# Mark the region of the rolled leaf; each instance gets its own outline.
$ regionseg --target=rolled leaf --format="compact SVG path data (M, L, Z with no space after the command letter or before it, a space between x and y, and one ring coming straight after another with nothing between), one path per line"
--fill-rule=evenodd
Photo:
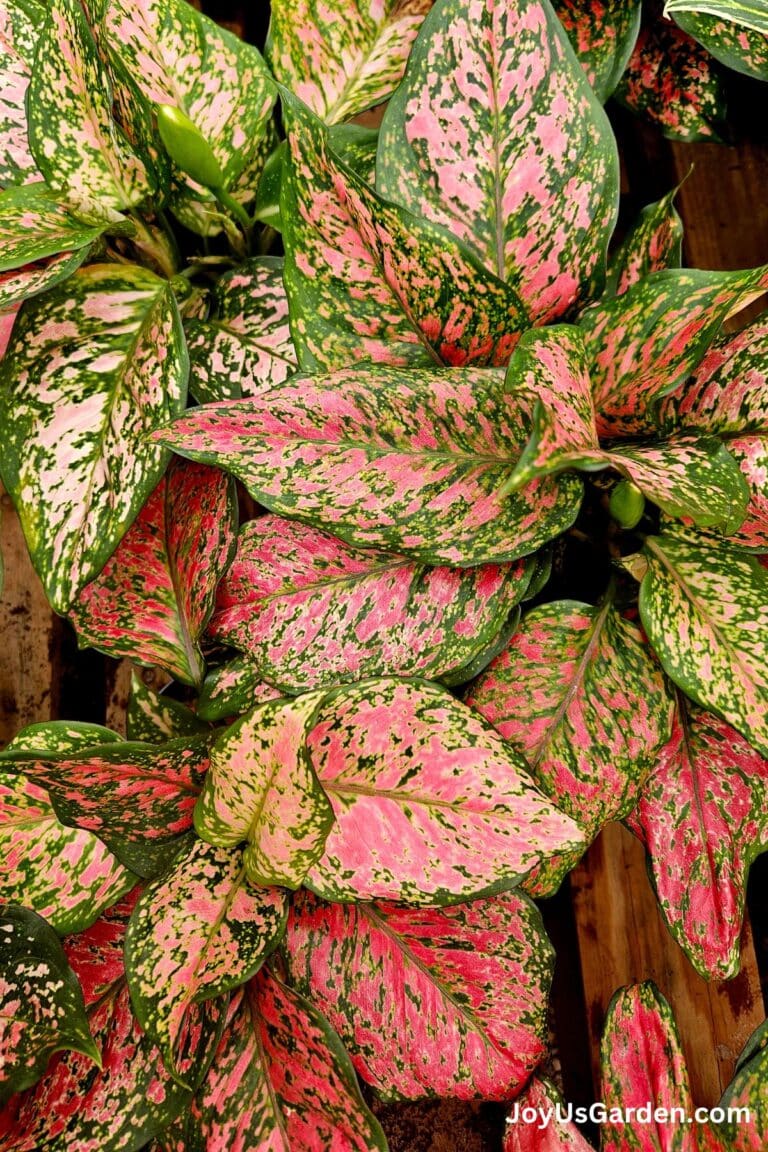
M328 900L392 899L415 905L444 904L512 888L530 868L559 851L575 850L583 845L582 830L534 787L522 757L499 737L488 724L440 688L426 682L379 679L343 689L320 707L307 741L313 767L332 804L336 821L329 834L323 855L305 879L307 886Z
M320 1007L347 1046L358 1073L386 1099L429 1096L500 1099L513 1095L543 1055L547 997L555 958L535 906L522 895L509 893L447 908L416 909L381 903L327 904L305 893L295 899L284 944L291 980Z
M83 588L71 607L70 618L82 643L117 657L128 656L138 663L161 666L183 683L195 685L202 681L204 666L199 640L213 608L215 589L235 547L236 502L231 482L219 470L175 460L98 576Z
M16 506L32 558L54 609L65 613L78 591L101 570L162 474L167 458L165 451L145 438L147 433L182 410L186 399L187 360L178 310L168 284L139 266L95 265L76 273L66 284L21 307L8 350L0 365L0 416L9 430L4 443L1 477Z
M325 532L269 515L246 524L240 533L237 555L220 587L210 630L213 636L245 652L265 679L289 692L381 674L438 678L459 670L491 645L527 587L530 571L525 563L468 569L428 568L392 554L353 548Z
M658 201L644 208L611 259L608 284L618 297L651 273L669 268L680 268L682 261L683 224L673 204L678 189L676 188Z
M603 3L598 0L555 0L553 7L566 32L591 85L602 104L610 97L620 80L628 63L640 28L641 6L638 0L628 3L616 0Z
M503 395L500 374L470 369L425 373L379 368L367 372L353 369L329 376L297 379L251 400L195 409L155 438L185 456L224 467L239 478L258 502L275 512L323 527L353 545L384 548L434 564L470 565L511 561L534 551L570 526L578 510L582 484L573 476L535 482L509 498L497 495L519 456L525 432L515 405Z
M163 743L180 736L195 736L209 730L209 725L188 707L166 694L157 693L147 686L142 679L132 672L131 687L126 716L126 734L129 742Z
M602 282L606 247L615 222L618 192L617 159L611 130L561 26L546 0L524 0L512 6L501 0L438 0L426 19L411 54L407 75L388 105L381 128L376 177L378 192L426 219L446 227L478 254L485 267L517 290L535 323L553 322Z
M176 1051L185 1018L192 1003L210 999L239 986L252 977L280 940L287 916L287 894L276 888L250 889L246 882L241 853L231 849L214 848L197 840L175 860L172 870L143 890L132 913L125 937L125 967L133 1007L141 1027L158 1046L169 1069L176 1072Z

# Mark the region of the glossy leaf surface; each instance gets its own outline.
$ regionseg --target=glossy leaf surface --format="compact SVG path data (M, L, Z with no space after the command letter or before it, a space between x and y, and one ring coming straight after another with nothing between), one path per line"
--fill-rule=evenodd
M34 55L35 46L39 33L39 25L13 0L3 0L0 4L0 187L23 184L41 178L29 147L25 101Z
M85 259L88 253L87 247L83 247L72 253L65 253L31 264L19 269L14 269L0 274L0 308L4 310L20 303L52 287L75 272Z
M566 32L591 85L598 98L604 103L613 92L621 78L631 55L640 28L641 4L635 0L627 4L621 0L556 0L553 7Z
M645 207L612 257L609 272L609 285L617 296L622 295L631 287L652 273L669 268L679 268L682 262L683 224L673 204L678 189L674 189L658 201Z
M676 18L678 14L693 13L704 13L714 16L743 28L751 29L764 34L768 33L768 5L762 0L664 0L664 14Z
M0 239L2 246L0 253L0 273L19 268L50 256L85 248L101 235L103 228L97 225L88 225L69 215L52 194L39 184L22 188L9 188L0 195Z
M198 715L205 720L213 721L248 711L256 704L279 696L280 692L261 681L257 670L250 660L243 657L237 657L225 664L220 665L206 676L198 701Z
M684 11L677 9L672 13L674 20L686 33L697 41L717 60L728 68L760 80L768 80L768 29L757 31L733 19L740 5L727 5L732 14L721 19L717 14L695 10ZM768 9L761 5L763 20L768 14Z
M201 719L189 708L169 695L155 692L133 671L131 678L131 686L126 715L126 733L128 741L134 742L163 743L178 737L199 735L209 729L209 725Z

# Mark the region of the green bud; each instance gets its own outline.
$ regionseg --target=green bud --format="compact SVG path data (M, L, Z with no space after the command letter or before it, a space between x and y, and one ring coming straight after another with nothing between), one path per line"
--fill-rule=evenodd
M609 512L612 518L624 529L632 529L638 524L644 512L645 506L645 497L635 484L624 479L616 485L611 494L609 502Z
M159 134L168 154L175 164L197 182L209 188L216 189L224 186L224 174L208 142L191 119L176 106L165 104L156 104L155 109Z

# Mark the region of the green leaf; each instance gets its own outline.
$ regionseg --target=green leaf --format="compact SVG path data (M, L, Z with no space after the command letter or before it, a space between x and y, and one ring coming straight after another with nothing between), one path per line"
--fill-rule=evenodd
M734 1078L726 1089L718 1105L725 1109L747 1109L738 1116L732 1113L719 1128L728 1142L728 1152L762 1152L768 1138L768 1050L765 1043L765 1024L762 1029L752 1036L739 1060Z
M21 907L6 904L0 911L0 973L3 979L0 1000L0 1098L28 1088L41 1077L53 1052L65 1049L78 1051L99 1065L100 1056L89 1029L81 989L53 929L38 914Z
M768 574L755 559L721 544L693 543L688 538L665 535L647 538L643 551L649 565L640 587L639 607L643 626L667 674L690 698L730 723L764 756L768 755Z
M258 671L251 661L244 657L237 657L208 673L202 687L198 701L198 717L208 721L213 721L243 713L253 708L257 703L278 697L282 694L261 681Z
M517 406L504 394L501 374L471 369L417 372L380 367L374 370L353 369L323 377L296 378L251 400L197 408L155 437L184 456L222 466L239 478L259 503L282 515L318 525L354 545L383 548L433 564L470 565L505 562L530 554L571 526L579 508L582 483L573 475L534 481L521 492L505 498L498 493L519 456L525 431Z
M104 225L87 225L70 216L53 194L40 184L32 184L22 188L9 188L0 194L0 272L17 269L50 256L88 248L104 231Z
M674 199L679 188L675 188L658 201L643 208L640 214L611 258L608 281L608 288L618 296L653 272L680 267L682 262L683 224L674 206Z
M297 888L321 855L333 820L331 805L316 777L305 743L323 693L309 692L294 700L277 699L262 704L226 730L211 747L211 766L195 811L195 825L199 835L212 844L229 847L245 842L244 863L247 876L255 884Z
M132 914L125 937L125 967L134 1011L143 1029L159 1047L168 1068L177 1075L176 1049L190 1004L221 995L246 982L257 971L283 935L287 913L287 894L276 888L252 889L247 886L241 852L230 849L216 848L197 840L174 861L173 869L143 890Z
M17 0L0 0L0 187L21 184L41 177L29 147L25 99L31 73L39 27ZM40 14L45 17L45 9L40 5Z
M63 756L96 746L121 742L120 734L100 725L69 721L50 721L30 725L21 730L5 747L2 756L6 759L34 759L37 754L44 756Z
M696 4L696 10L683 11L676 8L671 15L680 28L700 44L720 63L736 71L763 81L768 80L768 37L765 29L757 31L736 20L736 16L720 13L724 18L704 11ZM723 3L722 8L728 7L733 14L737 6ZM768 7L762 4L762 16L768 15Z
M32 264L0 274L0 310L5 310L47 290L71 276L85 260L88 254L88 247L84 246L71 253L66 253Z
M585 298L603 279L607 244L615 223L618 200L618 164L612 130L547 0L438 0L426 19L412 51L406 77L388 105L381 128L377 168L377 191L426 219L446 227L476 252L484 267L516 289L536 323L552 322Z
M639 0L608 0L607 4L599 0L555 0L553 7L568 35L572 46L599 100L603 103L611 96L622 76L630 58L639 32L642 8Z
M209 730L209 725L187 706L168 695L155 692L133 671L131 677L131 687L126 716L126 734L129 742L163 743L178 737L199 735Z
M763 34L768 34L768 4L763 0L664 0L664 16L676 18L678 14L705 14Z
M79 590L99 573L163 473L168 454L147 440L145 434L183 410L186 396L187 358L178 310L169 284L139 266L95 265L76 273L66 284L22 306L8 349L0 367L0 417L9 431L4 446L1 477L15 503L34 564L53 607L64 614Z

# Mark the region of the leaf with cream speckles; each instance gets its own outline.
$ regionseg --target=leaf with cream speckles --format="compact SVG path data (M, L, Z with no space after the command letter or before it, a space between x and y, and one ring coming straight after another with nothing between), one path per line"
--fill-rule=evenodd
M30 908L44 917L59 934L79 932L88 927L106 908L114 904L135 882L135 878L91 832L64 826L58 819L45 790L23 777L0 772L0 885L4 900Z
M47 757L62 756L98 745L120 742L121 738L119 734L103 726L89 723L68 721L48 721L30 725L21 730L6 746L2 754L3 758L34 759L36 754Z
M548 995L555 958L537 909L526 897L513 892L444 908L414 909L392 904L364 903L353 905L328 904L304 892L294 901L284 942L290 978L322 1010L347 1047L357 1072L386 1099L428 1096L505 1099L513 1095L544 1055Z
M161 666L185 684L200 684L205 666L198 642L213 608L215 589L234 549L236 511L233 484L220 471L176 459L169 468L100 574L79 593L69 613L81 645L88 645L115 657L128 656L138 663Z
M740 965L740 937L744 913L746 881L751 862L768 847L768 763L730 725L695 707L678 694L678 708L671 740L660 752L654 772L644 785L636 808L626 821L646 846L660 907L672 933L703 977L719 982L736 976Z
M312 764L333 808L336 821L329 834L322 857L307 876L306 885L328 900L390 899L416 905L445 904L514 887L530 869L555 853L584 848L582 830L535 787L522 756L502 740L488 723L441 688L424 681L407 682L383 678L344 688L320 706L307 741Z
M591 85L599 99L604 103L613 92L622 77L631 55L640 27L641 3L637 0L555 0L553 7L566 32Z
M609 599L598 608L568 600L544 605L529 611L509 644L474 684L465 698L525 759L537 784L559 807L581 825L591 840L605 823L627 813L637 801L640 789L670 731L671 703L662 674L636 626L621 616ZM544 863L524 885L538 895L554 890L575 858L559 857Z
M29 147L25 101L40 26L29 12L14 0L0 0L0 187L21 184L40 179L40 174ZM40 6L41 22L45 17L45 9Z
M297 378L257 398L195 409L155 438L185 456L221 466L241 480L259 503L282 515L312 523L353 544L396 551L428 563L468 565L505 562L530 554L571 526L578 510L582 490L580 480L570 475L531 483L522 492L505 497L498 493L523 448L525 429L514 402L503 394L503 374L471 369L416 372L381 367L368 371L353 369L324 377Z
M112 118L112 88L108 70L101 59L78 0L51 0L45 25L40 34L27 92L27 110L30 147L36 162L50 187L61 193L68 204L82 214L115 220L121 210L135 206L148 199L155 191L152 177L140 157L135 153Z
M326 122L333 123L350 119L368 108L385 101L400 81L415 37L433 0L386 0L373 6L368 0L330 0L319 7L314 0L272 0L268 55L276 77Z
M297 888L321 854L333 820L331 805L314 773L305 742L323 692L309 692L296 699L279 699L261 704L222 734L211 748L211 767L194 815L198 833L213 845L230 846L246 842L244 860L247 877L255 884Z
M66 210L44 186L37 184L21 188L9 188L0 194L0 272L15 270L60 253L67 253L89 247L102 233L104 226L86 224L69 215Z
M682 261L683 224L674 206L674 199L677 193L677 187L656 202L644 208L611 258L608 283L611 290L619 295L651 273L669 268L680 268Z
M736 71L763 81L768 80L768 28L759 30L739 24L728 18L721 18L724 12L717 13L708 0L707 11L697 11L702 5L690 5L693 10L685 11L675 8L671 15L680 28L700 44L719 62ZM763 20L768 11L762 4ZM736 6L729 3L728 7L732 12Z
M237 657L208 673L202 687L198 701L198 716L207 721L213 721L247 712L258 703L278 697L281 693L261 681L258 671L250 660L244 657Z
M607 244L615 222L618 200L618 164L612 132L553 10L543 0L522 0L512 6L504 0L439 0L426 19L412 51L406 77L388 105L381 129L376 178L378 192L448 229L477 253L485 267L517 290L535 322L552 322L569 310L603 279Z
M514 1109L506 1119L503 1152L594 1152L593 1148L584 1138L574 1123L566 1119L568 1114L563 1099L550 1081L534 1075L524 1091L515 1100ZM550 1114L551 1118L546 1129L542 1131L539 1124L532 1124L521 1119L525 1108L535 1108L542 1115Z
M254 395L280 384L298 369L288 322L288 304L282 276L283 259L265 257L243 263L217 280L211 291L211 312L207 319L189 321L186 326L191 365L190 388L200 403Z
M279 1152L386 1152L387 1143L377 1122L363 1102L350 1061L338 1038L314 1005L281 982L267 966L244 989L240 1000L235 1002L211 1068L193 1107L192 1134L186 1146L192 1152L216 1149L248 1149Z
M0 273L0 309L4 310L12 305L16 305L52 287L71 276L80 266L88 255L88 247L84 246L71 253L63 253L29 265Z
M5 905L0 912L0 1099L30 1087L41 1077L52 1054L63 1049L72 1049L99 1063L99 1054L90 1033L80 987L53 929L33 911L15 905Z
M325 532L269 515L246 524L240 531L237 556L218 590L216 611L209 627L212 636L245 652L265 680L289 692L377 675L418 675L434 680L457 671L474 659L494 640L528 585L529 567L524 563L467 569L428 568L390 553L352 548Z
M677 20L679 15L704 13L718 17L739 27L768 34L768 6L764 0L664 0L664 15Z
M768 572L753 558L721 544L694 543L688 538L669 534L647 538L643 551L649 566L640 588L639 606L642 622L651 644L669 676L694 701L720 716L738 730L763 755L768 757Z
M737 1063L736 1073L719 1102L720 1107L727 1109L747 1109L748 1113L732 1113L719 1127L725 1146L722 1152L762 1152L768 1141L768 1048L766 1044L765 1024L749 1040Z
M176 1049L186 1012L192 1003L209 999L238 987L252 977L278 942L283 932L287 913L287 894L277 888L253 889L247 885L241 852L230 848L216 848L196 839L175 861L172 869L143 891L132 913L125 939L126 974L134 1011L143 1029L160 1048L167 1066L176 1072Z
M181 736L197 736L209 730L209 725L198 717L192 709L169 695L156 692L147 685L136 673L132 672L131 687L126 716L126 735L129 742L163 743Z

